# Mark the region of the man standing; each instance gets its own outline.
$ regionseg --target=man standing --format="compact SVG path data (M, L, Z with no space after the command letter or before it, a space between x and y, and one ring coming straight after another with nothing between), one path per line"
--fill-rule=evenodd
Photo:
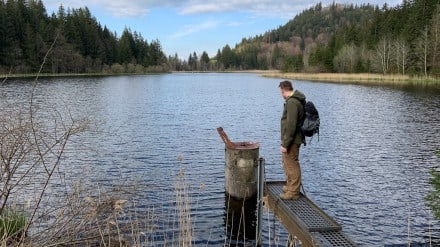
M303 143L304 137L301 131L301 126L304 120L304 110L305 98L304 94L296 90L294 92L291 81L283 81L278 85L281 90L281 94L285 101L283 113L281 119L281 148L283 168L286 176L286 184L283 188L283 192L280 196L281 199L290 200L298 199L300 195L301 177L301 172L299 162L299 151L301 143Z

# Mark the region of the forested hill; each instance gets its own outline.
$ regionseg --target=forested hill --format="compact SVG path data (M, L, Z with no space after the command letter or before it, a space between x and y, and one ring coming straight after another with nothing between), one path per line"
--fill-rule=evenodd
M302 12L283 26L252 38L245 38L233 48L227 45L218 51L216 59L226 69L280 69L285 71L308 72L364 72L412 74L440 76L440 0L404 0L401 5L390 7L386 5L381 7L369 5L356 6L352 5L343 5L335 3L329 6L323 6L319 4Z
M87 7L76 9L64 9L62 5L57 12L49 16L41 0L0 0L0 73L35 73L40 67L46 54L48 55L43 72L50 73L143 73L149 70L168 70L166 57L162 50L159 40L148 41L142 37L140 33L134 32L127 28L123 32L120 37L106 27L101 25L92 15ZM52 45L52 51L48 52Z
M366 23L374 17L375 6L369 4L360 6L346 5L340 5L336 4L323 8L321 2L314 7L306 10L305 10L286 24L261 36L256 37L256 39L268 42L286 42L290 41L295 37L300 37L304 39L312 39L321 44L327 43L330 36L335 34L340 29L348 25L356 27Z

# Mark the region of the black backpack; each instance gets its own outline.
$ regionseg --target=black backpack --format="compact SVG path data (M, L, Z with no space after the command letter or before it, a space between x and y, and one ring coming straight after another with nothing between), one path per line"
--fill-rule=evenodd
M317 134L319 139L319 133L320 121L319 114L316 108L312 102L311 101L307 101L304 106L304 112L305 114L303 123L301 129L304 136L311 137L315 134Z
M303 142L305 146L307 144L305 138L306 137L313 137L314 134L317 134L318 138L318 142L319 140L319 133L320 121L319 114L316 108L312 102L310 101L306 101L303 99L299 99L295 97L303 106L304 108L304 116L302 120L302 124L300 123L297 128L299 129L299 126L302 126L300 130L303 135Z
M300 100L301 103L304 107L304 114L303 121L301 126L301 130L300 130L303 135L303 142L305 146L307 145L305 136L306 137L313 137L314 133L318 135L318 142L319 140L319 133L320 121L319 114L316 108L312 102L310 101L305 102L304 100Z

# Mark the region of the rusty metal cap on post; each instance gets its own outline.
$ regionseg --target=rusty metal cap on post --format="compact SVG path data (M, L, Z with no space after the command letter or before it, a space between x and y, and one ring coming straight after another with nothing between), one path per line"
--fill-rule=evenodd
M259 143L249 142L233 142L234 146L234 149L241 150L247 150L258 149L259 147Z
M228 149L247 150L258 149L259 147L259 143L249 142L231 142L227 135L224 131L222 127L218 127L217 130L221 138L225 144L225 145Z

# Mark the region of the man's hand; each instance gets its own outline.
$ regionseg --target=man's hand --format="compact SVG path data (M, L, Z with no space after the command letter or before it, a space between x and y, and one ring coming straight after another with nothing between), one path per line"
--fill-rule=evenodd
M281 146L281 153L287 153L287 149L285 147Z

